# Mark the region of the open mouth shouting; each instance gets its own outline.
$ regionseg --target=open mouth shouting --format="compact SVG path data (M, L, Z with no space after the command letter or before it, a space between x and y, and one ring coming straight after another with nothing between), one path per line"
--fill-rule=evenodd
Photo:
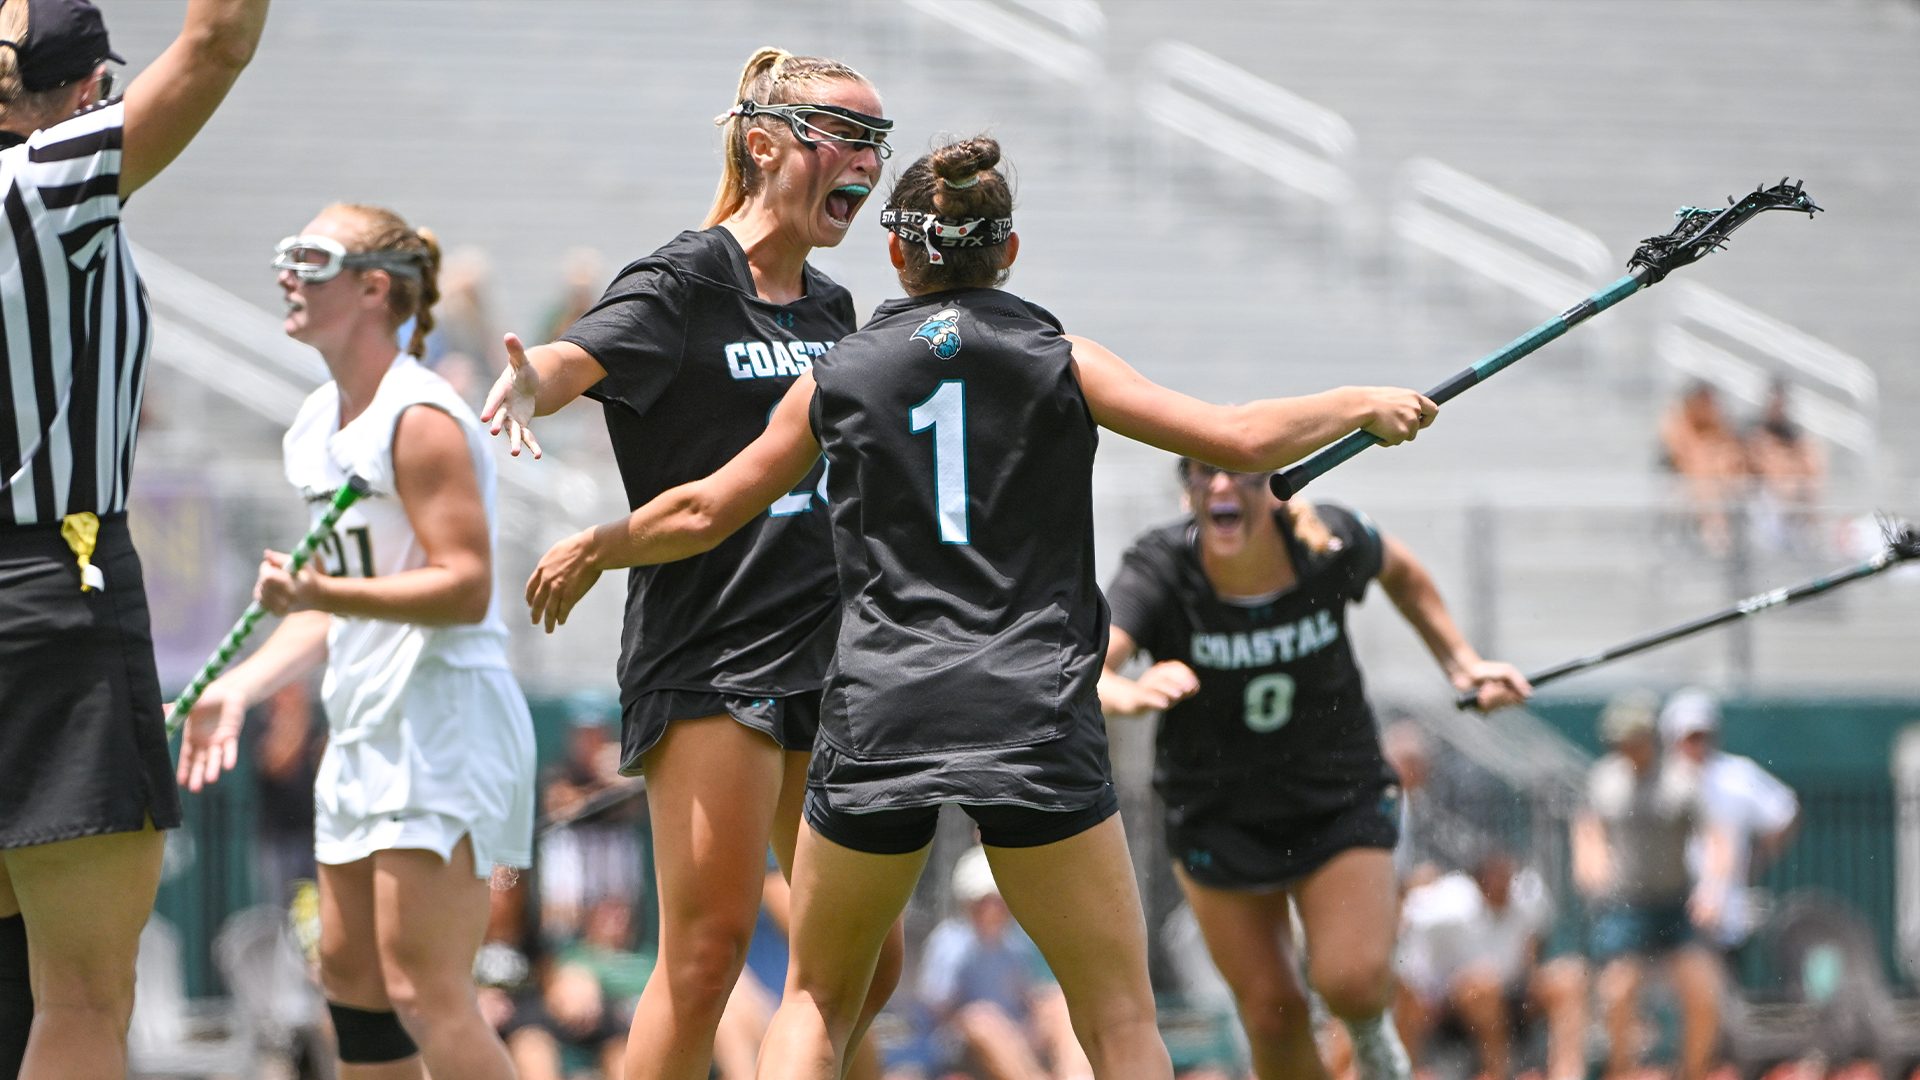
M1213 528L1222 533L1230 533L1237 530L1245 518L1245 510L1240 502L1231 500L1215 500L1208 503L1206 517Z
M871 187L856 183L849 183L833 189L826 195L824 209L830 221L837 227L843 229L850 227L853 218L871 191Z

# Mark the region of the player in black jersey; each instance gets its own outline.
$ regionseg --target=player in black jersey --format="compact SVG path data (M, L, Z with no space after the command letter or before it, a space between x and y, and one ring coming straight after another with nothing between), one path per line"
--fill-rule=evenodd
M1130 548L1108 593L1114 617L1099 694L1110 715L1166 709L1158 733L1155 785L1165 803L1168 845L1213 958L1235 993L1260 1078L1324 1076L1290 950L1289 896L1300 912L1309 947L1309 981L1352 1034L1361 1080L1406 1080L1405 1055L1386 1017L1398 904L1391 855L1398 834L1396 778L1384 760L1347 634L1345 611L1376 578L1459 690L1477 689L1482 709L1519 703L1531 690L1517 668L1481 659L1460 634L1427 573L1401 543L1381 535L1364 516L1336 507L1273 500L1265 473L1231 473L1183 458L1180 473L1192 519L1147 532ZM1138 648L1158 662L1134 681L1119 673Z
M760 439L711 477L675 489L544 559L527 587L535 619L561 621L603 569L681 559L714 547L824 460L843 612L795 862L788 989L761 1051L761 1077L835 1077L888 929L923 869L940 804L958 803L978 822L1001 893L1054 970L1097 1077L1170 1077L1147 976L1144 924L1113 791L1096 691L1108 619L1093 572L1090 480L1097 426L1237 469L1276 468L1363 426L1391 444L1411 438L1437 410L1414 391L1352 387L1304 398L1218 408L1153 385L1093 341L1066 336L1048 312L999 289L1018 250L997 143L978 137L924 156L899 178L882 219L907 298L888 302L793 386Z
M856 324L851 295L805 261L813 247L837 245L878 177L888 129L875 88L844 64L763 48L748 61L734 105L724 117L725 173L704 230L685 233L622 271L598 303L557 342L525 351L509 334L510 368L494 386L484 415L517 453L523 444L540 456L527 424L584 394L601 402L631 506L714 471L760 434L785 391ZM714 551L675 565L636 568L630 575L619 673L623 712L623 771L646 775L662 915L659 962L635 1013L627 1060L628 1079L707 1077L716 1025L742 966L759 908L768 841L790 870L807 762L836 625L837 596L828 526L816 469ZM896 939L876 981L869 1018L897 983L901 946Z

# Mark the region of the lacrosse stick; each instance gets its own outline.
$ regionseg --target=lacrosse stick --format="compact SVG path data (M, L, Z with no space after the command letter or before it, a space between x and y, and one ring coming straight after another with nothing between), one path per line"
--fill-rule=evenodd
M1433 388L1425 395L1437 404L1447 401L1568 332L1574 326L1663 279L1672 270L1691 263L1725 246L1731 233L1752 218L1767 210L1793 210L1812 214L1821 209L1802 191L1803 183L1787 184L1785 179L1773 188L1759 188L1720 211L1684 206L1675 215L1681 220L1669 234L1644 241L1629 260L1630 273ZM1282 500L1292 498L1312 480L1382 440L1363 430L1354 432L1306 460L1270 477L1273 493Z
M259 621L267 612L258 600L251 603L200 671L175 702L167 720L168 735L177 731L208 686L228 664ZM358 476L349 475L321 519L291 552L286 568L289 574L297 574L305 565L318 545L331 535L340 518L351 505L370 491L368 483Z
M1526 679L1537 689L1542 684L1717 627L1770 609L1785 606L1825 593L1853 581L1876 575L1906 560L1920 559L1920 535L1912 527L1887 525L1887 548L1863 563L1805 583L1752 596L1724 610L1569 661L1529 674ZM1478 699L1478 688L1459 694L1454 704L1462 710L1473 706Z

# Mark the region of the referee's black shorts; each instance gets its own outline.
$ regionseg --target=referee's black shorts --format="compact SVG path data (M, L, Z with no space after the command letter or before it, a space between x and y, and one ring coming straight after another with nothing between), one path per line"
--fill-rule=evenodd
M104 574L106 589L82 592L77 558L60 534L60 525L0 526L0 848L22 847L92 835L140 830L148 820L161 829L179 826L182 812L167 741L142 574L123 514L102 516L93 562Z

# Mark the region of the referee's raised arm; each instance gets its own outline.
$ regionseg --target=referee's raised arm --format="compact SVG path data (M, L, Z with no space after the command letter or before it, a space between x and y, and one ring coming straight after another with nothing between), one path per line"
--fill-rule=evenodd
M127 87L119 196L124 199L156 176L180 154L214 112L253 55L265 22L269 0L191 0L180 36Z

